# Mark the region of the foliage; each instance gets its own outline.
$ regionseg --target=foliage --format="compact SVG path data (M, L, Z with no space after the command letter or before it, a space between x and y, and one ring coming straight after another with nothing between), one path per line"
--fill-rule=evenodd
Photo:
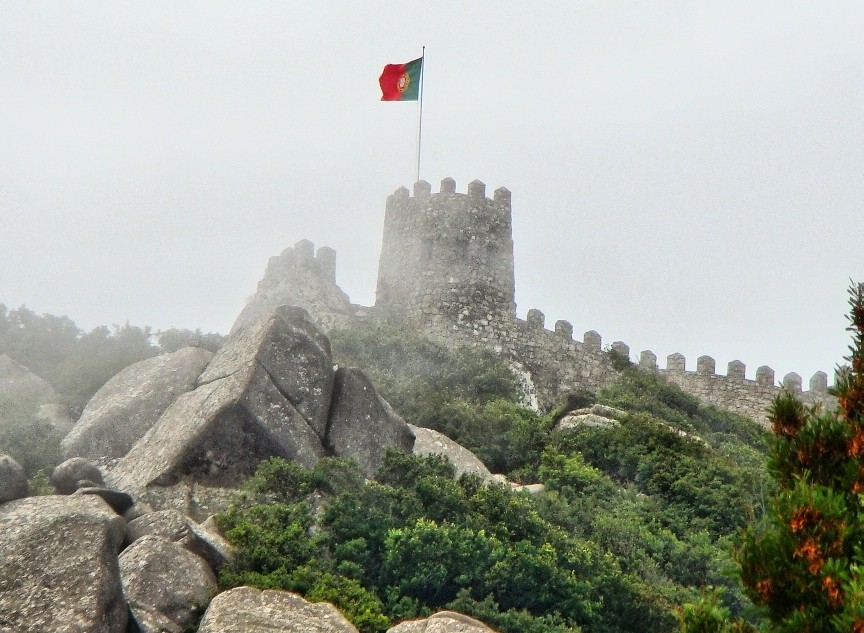
M54 493L54 487L50 480L49 471L48 469L40 469L28 479L28 496L46 496Z
M50 383L58 392L61 403L69 407L73 417L77 417L93 394L114 375L131 364L188 345L196 345L215 351L225 338L218 334L173 329L157 333L156 337L160 344L155 344L151 328L133 326L129 324L97 327L85 333L68 316L39 315L23 306L12 311L0 303L0 354L7 354L21 364Z
M407 419L413 418L416 411L428 406L427 400L459 400L477 404L482 404L497 399L516 400L519 392L518 381L506 364L489 352L465 348L452 350L428 340L410 329L382 323L371 324L359 323L330 333L330 339L336 363L359 367L367 372L381 394Z
M312 599L328 597L363 631L384 631L386 622L422 616L439 609L454 609L481 619L502 631L573 632L672 631L675 627L675 609L696 596L696 588L708 584L730 584L723 571L726 544L704 531L679 535L660 524L658 501L621 487L608 474L588 464L579 452L564 453L547 446L538 470L549 491L537 499L466 476L454 481L452 466L440 457L419 458L390 450L374 482L341 489L330 480L341 472L331 465L322 476L276 459L264 463L247 488L252 496L219 518L220 525L240 553L221 575L223 587L245 584L298 591ZM310 499L329 489L314 522ZM740 612L741 597L731 592L725 603ZM322 582L332 590L312 590Z
M330 333L334 356L339 363L359 366L370 375L379 391L407 421L415 425L439 431L475 453L492 472L506 473L513 479L526 483L534 482L542 448L551 425L549 420L521 406L518 401L519 382L503 361L490 353L466 348L451 350L428 340L407 329L385 324L359 324Z
M755 633L756 628L743 620L730 621L730 611L721 604L719 599L721 594L719 590L705 590L698 601L684 605L678 612L681 633Z
M656 373L644 372L622 359L618 381L597 393L573 392L545 417L524 410L506 390L495 393L469 386L473 376L458 370L457 354L396 327L359 325L334 334L334 352L341 361L361 366L383 387L382 392L410 422L442 432L472 450L492 469L520 482L543 482L547 493L531 501L538 518L586 544L596 558L612 566L587 582L603 616L589 618L586 631L621 630L621 622L640 622L645 630L672 630L675 609L697 597L697 590L708 585L722 589L718 604L737 618L753 609L733 573L732 535L748 522L763 515L773 485L766 477L767 432L751 420L706 406ZM364 570L358 577L365 583L399 561L383 559L390 533L390 547L407 548L426 539L445 549L452 543L476 538L453 527L464 510L464 497L450 485L438 483L438 495L430 494L430 480L401 464L395 474L378 473L381 486L370 486L362 503L379 505L367 521L358 519L350 527L337 520L328 527L354 546L362 540L368 556L351 559ZM617 407L628 412L617 428L580 428L567 434L550 431L567 412L596 403ZM445 575L434 591L446 590L465 611L473 605L479 612L494 603L496 613L516 617L512 607L489 596L477 598L476 587ZM409 575L385 601L393 617L412 615L431 595ZM359 501L332 500L328 505L357 517ZM418 501L434 526L416 522ZM488 356L473 364L487 369L499 361ZM498 551L487 539L474 544ZM503 364L484 375L500 376ZM498 622L485 612L482 619ZM571 619L565 625L584 625Z
M277 459L264 461L235 505L217 519L224 534L235 544L237 555L219 576L223 588L243 584L296 591L311 599L333 601L363 632L384 631L391 623L447 608L473 615L503 632L594 633L674 630L680 606L697 598L701 586L722 587L713 611L736 617L747 611L749 602L729 574L731 535L750 519L762 516L773 487L764 476L765 435L751 421L709 408L651 373L625 367L618 382L599 393L574 392L551 414L543 417L518 403L518 382L506 364L492 354L444 348L394 326L360 324L333 334L332 343L338 363L362 366L388 400L412 423L439 430L474 451L490 468L520 482L543 482L547 492L534 498L466 476L455 480L452 465L442 458L389 453L373 482L366 482L356 465L339 459L322 459L311 470ZM196 341L215 347L222 337L184 329L158 333L128 325L82 332L70 320L0 307L0 349L59 386L64 401L79 409L101 383L127 364ZM31 426L36 412L23 401L8 406L18 450L28 443L39 458L27 464L32 486L42 480L60 438L48 438L38 451ZM628 411L617 428L583 428L567 434L551 431L557 417L595 401ZM819 432L827 447L838 442L827 427ZM801 478L793 468L787 478Z
M28 395L23 394L0 396L0 453L10 454L23 468L27 476L31 477L43 469L51 470L61 462L60 441L63 435L48 422L38 418L38 402Z
M850 329L853 339L849 355L850 368L837 382L835 389L839 402L838 411L822 411L816 407L806 407L788 393L783 393L775 400L771 413L773 436L769 469L779 488L763 521L746 532L737 555L744 584L753 600L765 607L774 631L864 631L864 571L862 495L864 491L864 284L854 284L850 289Z
M201 329L192 330L186 329L171 328L171 329L158 331L155 335L161 353L167 353L177 351L186 347L199 347L215 353L221 348L227 337L218 333L203 333Z
M684 431L698 433L714 447L730 442L747 446L762 453L766 450L767 432L746 417L719 410L714 407L702 405L696 397L683 391L675 385L664 380L659 374L639 370L636 366L623 371L619 380L599 393L597 398L605 404L634 412L642 412Z

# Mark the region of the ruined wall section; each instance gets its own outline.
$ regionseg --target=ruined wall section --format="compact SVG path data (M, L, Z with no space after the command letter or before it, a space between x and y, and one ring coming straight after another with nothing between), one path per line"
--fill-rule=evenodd
M426 335L445 343L472 342L491 345L502 341L512 329L515 318L515 292L510 192L505 188L496 189L493 200L485 196L485 184L477 180L469 183L466 194L455 193L456 183L451 177L441 181L440 192L433 194L429 182L416 182L412 196L404 186L389 197L387 203L376 293L375 311L384 318L403 321L418 326Z
M269 258L264 276L259 283L255 293L249 300L232 327L232 332L281 305L293 305L306 309L315 322L326 331L346 325L354 318L358 306L352 305L348 296L336 283L336 251L328 247L319 248L316 254L314 244L307 240L301 240L292 248L286 248L280 255Z

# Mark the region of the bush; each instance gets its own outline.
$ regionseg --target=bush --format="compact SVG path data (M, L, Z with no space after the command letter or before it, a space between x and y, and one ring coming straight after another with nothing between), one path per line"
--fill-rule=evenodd
M25 395L0 397L0 453L5 453L13 457L22 467L29 478L41 470L52 471L62 460L60 445L63 435L49 423L38 419L38 403L32 398Z

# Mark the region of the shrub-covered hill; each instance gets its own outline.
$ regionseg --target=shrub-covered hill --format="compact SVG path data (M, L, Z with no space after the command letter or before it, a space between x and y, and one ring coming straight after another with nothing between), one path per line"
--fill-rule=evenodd
M454 479L451 466L440 459L390 454L374 483L364 484L356 468L344 462L323 459L312 471L276 460L263 464L243 500L220 520L227 535L238 547L238 557L220 578L224 586L243 584L290 589L337 604L363 631L384 631L390 622L447 608L468 613L505 632L622 631L670 631L677 628L676 610L708 586L723 587L722 599L735 615L746 614L750 606L732 574L731 541L740 528L762 514L769 492L765 469L766 433L752 421L706 407L656 376L626 366L618 382L597 394L574 393L557 409L543 416L519 406L517 383L506 366L493 357L467 350L451 351L394 327L364 325L330 334L339 363L367 370L380 391L409 422L442 432L474 451L490 469L522 483L544 483L546 492L534 497L467 477ZM569 410L597 402L625 410L617 425L557 431L554 423Z

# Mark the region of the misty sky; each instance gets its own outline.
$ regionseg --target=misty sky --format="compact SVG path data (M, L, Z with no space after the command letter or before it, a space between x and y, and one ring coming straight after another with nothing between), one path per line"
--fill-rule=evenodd
M700 354L715 356L720 373L733 358L746 362L748 379L765 363L782 374L831 371L846 351L846 290L850 278L864 280L864 10L862 2L645 1L475 2L50 2L0 0L0 303L69 317L85 328L114 323L227 331L263 273L267 259L303 238L337 249L337 280L355 303L373 304L386 196L415 178L417 111L415 103L381 103L377 79L384 64L409 61L426 45L422 177L434 185L452 175L460 192L474 178L512 190L518 315L539 307L548 320L568 319L578 334L595 328L607 344L623 339L636 354L651 348L664 366L667 354L683 352L691 370Z

